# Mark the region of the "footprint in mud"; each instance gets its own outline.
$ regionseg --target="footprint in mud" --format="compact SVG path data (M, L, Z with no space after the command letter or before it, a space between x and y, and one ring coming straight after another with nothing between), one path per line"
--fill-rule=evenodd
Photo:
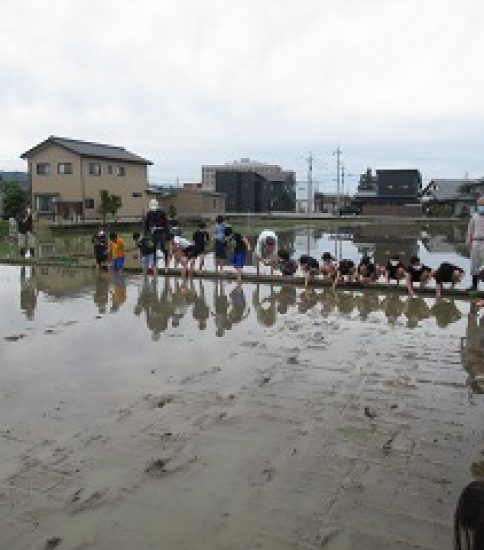
M17 335L5 336L4 339L6 341L13 342L18 341L26 337L26 335L24 334L19 334Z
M271 381L271 377L267 376L263 378L259 384L259 387L261 387L267 384Z
M297 365L299 362L297 356L290 356L287 360L287 364L292 365Z
M155 406L157 408L163 408L167 405L173 401L174 400L170 397L162 397L162 398L156 401Z
M52 537L46 541L44 546L44 550L52 550L56 548L60 545L62 541L62 537Z
M71 514L76 514L83 511L95 509L101 507L105 502L106 490L101 490L95 491L88 496L88 497L81 501L80 495L82 490L78 490L73 496L70 504L74 504L71 510Z
M155 460L151 463L145 468L145 473L155 477L159 477L163 476L168 473L167 466L169 459L160 458Z

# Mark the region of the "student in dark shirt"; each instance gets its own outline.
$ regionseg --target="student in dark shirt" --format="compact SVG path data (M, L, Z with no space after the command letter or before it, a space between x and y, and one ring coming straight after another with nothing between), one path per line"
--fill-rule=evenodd
M365 283L371 283L376 282L379 276L376 264L372 262L370 257L365 255L362 258L358 266L358 276L361 281Z
M91 240L94 246L94 254L96 265L96 271L99 272L102 266L107 263L108 257L108 239L106 233L101 226L94 235Z
M146 235L142 236L138 233L134 233L133 238L140 252L142 272L146 276L151 269L155 277L157 276L157 263L155 257L155 244L152 235Z
M320 270L326 280L334 281L337 275L338 265L336 259L332 256L330 252L324 252L322 256L322 262L320 266Z
M286 250L278 250L278 267L282 275L287 276L292 276L296 273L298 266L296 261L290 258L289 252Z
M420 258L416 256L410 257L410 263L407 269L407 273L406 277L407 281L407 287L409 295L412 297L414 296L414 284L419 282L421 286L427 283L432 275L432 269L429 267L421 263Z
M239 233L233 233L232 239L234 242L233 261L233 265L236 270L236 279L239 284L242 278L243 266L244 268L247 253L250 252L250 243L246 237Z
M385 267L385 280L387 285L389 285L391 280L396 280L398 286L400 281L405 278L406 271L404 266L400 260L400 257L397 255L392 255L388 261Z
M315 276L319 273L319 262L314 258L308 255L301 255L299 259L299 264L303 272L305 284L306 289L310 280L314 280Z
M346 276L351 283L357 275L358 270L353 261L348 259L342 259L339 263L335 279L333 284L333 288L337 286L338 282L342 281Z
M457 266L448 262L443 262L435 272L434 276L436 283L436 296L441 298L444 283L451 283L452 287L457 283L461 282L463 278L464 274L464 270Z
M209 233L206 228L206 224L203 222L201 222L197 230L193 234L192 238L195 248L197 256L199 260L199 271L202 271L204 264L205 257L206 253L206 247L208 243L210 238Z

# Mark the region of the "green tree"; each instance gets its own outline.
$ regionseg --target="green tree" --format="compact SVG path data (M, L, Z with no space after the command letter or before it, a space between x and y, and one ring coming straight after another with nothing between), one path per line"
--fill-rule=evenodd
M102 215L103 220L103 224L105 224L107 215L110 214L115 218L117 212L122 205L122 201L119 195L110 194L107 190L101 190L100 193L101 203L100 201L99 211Z
M23 208L28 198L27 191L22 188L18 183L9 182L4 183L4 216L7 218L16 218L19 213Z

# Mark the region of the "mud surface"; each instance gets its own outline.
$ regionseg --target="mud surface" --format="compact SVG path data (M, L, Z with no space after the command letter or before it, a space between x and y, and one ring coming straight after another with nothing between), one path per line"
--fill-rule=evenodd
M452 519L459 492L470 479L484 476L483 398L480 392L484 371L484 321L468 303L326 291L303 291L289 288L197 282L192 286L173 281L145 282L140 278L113 280L58 270L27 271L16 268L0 268L0 548L23 549L323 549L452 549Z

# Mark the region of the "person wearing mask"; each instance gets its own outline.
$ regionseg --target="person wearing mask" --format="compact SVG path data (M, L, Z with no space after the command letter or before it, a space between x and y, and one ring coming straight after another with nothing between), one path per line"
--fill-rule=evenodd
M278 238L275 232L271 230L263 230L259 235L257 239L255 250L257 275L260 275L260 267L261 263L265 265L270 265L271 270L270 273L273 274L274 268L278 262Z
M477 290L479 281L482 277L484 270L484 196L481 196L477 201L477 211L472 217L468 225L467 236L466 242L470 252L471 265L470 270L472 278L472 290Z

